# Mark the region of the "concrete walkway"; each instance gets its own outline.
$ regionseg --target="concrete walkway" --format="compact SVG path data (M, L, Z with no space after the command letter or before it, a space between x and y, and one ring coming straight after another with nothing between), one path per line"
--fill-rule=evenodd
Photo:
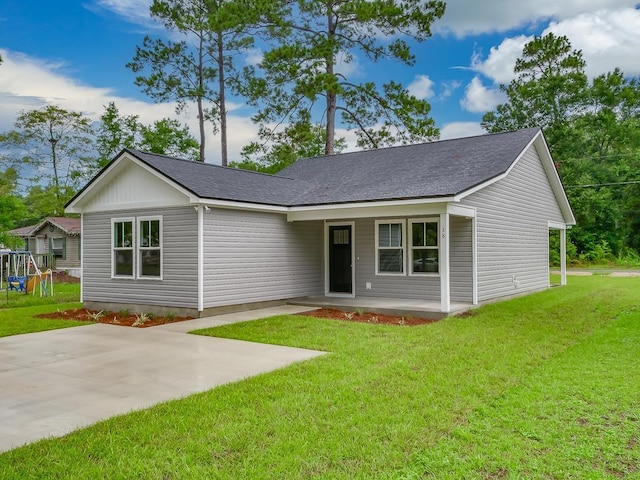
M0 338L0 452L51 436L59 436L110 417L151 406L157 403L208 390L220 385L284 367L294 362L310 359L323 354L323 352L240 341L183 334L192 330L281 314L291 314L306 311L308 307L283 306L274 308L211 317L144 329L139 329L100 324Z

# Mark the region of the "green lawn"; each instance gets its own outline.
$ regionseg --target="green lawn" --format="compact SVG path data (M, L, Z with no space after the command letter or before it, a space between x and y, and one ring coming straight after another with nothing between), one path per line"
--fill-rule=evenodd
M13 291L9 292L9 303L6 302L6 292L0 292L0 337L70 327L87 324L87 322L80 322L65 320L35 318L35 315L81 307L79 300L80 287L78 283L68 284L61 283L54 286L54 297L39 297L39 295L21 294Z
M54 283L53 287L54 295L47 297L40 297L37 289L35 296L31 293L27 294L13 291L0 291L0 309L30 306L49 305L53 305L63 303L79 302L80 294L80 283Z
M0 455L0 472L7 478L124 478L183 479L199 478L256 479L267 478L386 479L441 478L489 479L498 478L640 478L640 278L571 277L570 286L484 307L467 318L453 318L421 327L371 325L294 316L285 316L222 327L199 333L324 350L332 354L200 394L113 419L57 439L44 441Z

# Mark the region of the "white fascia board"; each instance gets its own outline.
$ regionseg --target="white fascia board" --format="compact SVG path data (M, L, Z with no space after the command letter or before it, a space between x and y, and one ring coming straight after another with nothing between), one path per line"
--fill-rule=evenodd
M287 220L290 222L299 221L322 220L336 220L362 218L374 218L390 217L399 215L406 216L439 214L446 211L448 202L453 200L453 197L439 197L431 199L419 199L373 202L367 202L344 204L297 207L291 207L288 212Z
M543 135L541 131L535 138L534 141L536 142L537 150L550 183L552 190L554 193L564 217L566 225L576 225L576 221L561 181L552 159L551 155Z
M556 230L565 230L567 229L567 225L563 223L551 221L549 221L548 224L548 228Z
M470 207L458 204L449 203L447 206L446 213L456 216L471 218L476 218L476 207Z
M532 145L535 145L536 150L540 159L552 189L565 219L567 225L575 225L576 221L567 198L547 145L541 129L522 150L516 159L509 167L506 172L476 186L457 195L454 200L458 202L464 198L497 182L509 175L512 170Z
M204 199L198 198L190 202L195 205L201 205L216 208L220 208L240 210L255 211L282 213L287 213L290 211L290 207L264 204L259 204L247 202L226 200Z

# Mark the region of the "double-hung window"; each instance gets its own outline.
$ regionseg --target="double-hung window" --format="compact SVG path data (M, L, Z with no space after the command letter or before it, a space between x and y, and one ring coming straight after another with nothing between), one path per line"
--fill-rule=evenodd
M155 216L153 217L123 218L112 219L112 277L117 278L162 279L162 217Z
M410 246L411 256L410 260L411 264L411 274L437 274L439 271L439 244L438 240L439 234L439 225L437 219L417 219L409 221L411 234L410 236L411 242Z
M127 218L123 219L112 219L112 277L134 277L134 234L133 230L134 218Z
M405 222L402 220L382 220L376 222L376 274L399 275L404 274L405 270L405 244L404 240L405 234Z
M138 278L162 278L162 247L161 243L162 235L162 225L160 217L138 217Z

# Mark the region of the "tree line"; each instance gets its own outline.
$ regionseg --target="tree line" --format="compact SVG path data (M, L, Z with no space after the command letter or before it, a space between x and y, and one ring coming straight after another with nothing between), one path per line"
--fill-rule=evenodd
M51 214L62 214L64 204L80 186L125 146L204 162L207 131L221 134L220 164L273 174L300 157L340 153L347 142L335 133L338 127L354 132L358 147L371 148L435 140L439 135L427 101L415 97L399 82L356 81L346 67L361 57L373 62L391 61L410 66L416 64L410 43L428 40L432 24L445 13L444 1L356 0L153 0L150 10L151 15L167 32L161 37L145 37L127 66L135 75L135 85L156 102L175 102L178 114L195 104L198 123L197 139L179 121L166 118L145 126L136 115L121 115L115 103L107 104L99 122L93 122L80 113L53 106L19 113L13 130L0 135L3 169L0 173L1 232ZM582 53L572 48L569 39L551 34L529 41L516 63L513 82L500 86L507 101L483 116L482 125L488 133L535 126L542 127L579 225L569 231L570 258L592 262L619 257L640 261L640 91L638 78L630 78L618 69L593 79L587 77ZM228 161L228 98L242 99L256 111L252 119L258 127L257 138L243 148L240 159ZM245 58L259 48L261 53L257 61L246 65Z
M626 76L619 68L591 79L585 73L586 64L581 51L573 49L568 38L550 33L526 44L514 68L515 78L507 85L500 86L508 100L483 116L482 125L490 133L529 127L542 127L551 152L578 224L569 231L570 259L590 262L600 262L615 259L640 266L640 130L640 79Z

